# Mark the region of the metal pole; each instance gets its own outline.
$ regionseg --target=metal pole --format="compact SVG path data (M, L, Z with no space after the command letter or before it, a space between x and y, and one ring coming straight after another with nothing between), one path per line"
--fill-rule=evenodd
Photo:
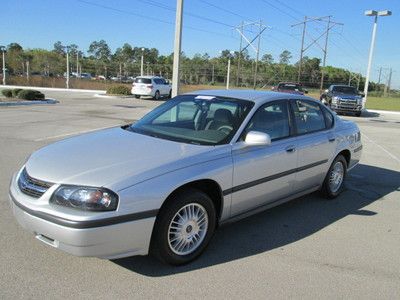
M176 97L179 93L179 84L180 76L179 72L180 66L181 44L182 34L182 20L183 4L183 0L177 0L176 18L175 29L174 53L173 67L172 84L172 97Z
M77 50L76 63L76 71L78 79L80 77L79 70L79 53Z
M3 48L2 54L3 64L2 68L3 66L3 85L6 85L6 75L5 60L5 52Z
M352 76L352 72L349 72L349 78L348 85L350 86L352 78L353 74Z
M377 21L378 17L376 14L373 27L371 43L369 53L368 65L367 70L366 79L364 89L365 99L365 103L367 100L368 88L369 84L370 72L372 61L374 47L376 34L377 25Z
M26 61L26 65L27 71L26 76L27 74L27 81L29 84L30 74L30 62L29 61L30 60Z
M298 83L300 83L301 75L302 64L304 47L304 42L306 30L307 18L307 16L304 17L303 29L302 36L301 47L300 56L298 72Z
M67 65L66 76L66 88L69 89L69 78L70 80L69 75L70 75L69 72L70 74L69 63L69 51L67 50L69 50L67 47L66 56Z
M240 45L238 57L237 73L236 80L236 86L239 86L240 70L241 64L242 48L243 38L241 34L240 36ZM242 33L243 31L244 22L242 21L240 28Z
M214 85L215 75L215 67L213 63L212 68L212 82Z
M359 89L360 82L361 76L360 72L358 75L357 82L357 92Z
M257 48L256 59L254 73L254 78L253 89L256 89L257 82L257 78L258 62L259 58L260 44L262 29L262 23L260 19L259 27L260 25L259 29L258 44Z
M228 60L227 75L226 89L229 89L230 77L230 69L231 61L231 57L229 56Z
M144 62L144 49L142 48L141 63L141 70L140 75L143 76L144 70L143 72Z
M324 70L326 63L327 49L329 33L330 28L331 16L329 16L328 19L326 34L325 45L324 49L323 64L321 71L321 77L320 90L320 94L322 94L323 85L324 81ZM349 84L350 86L350 83Z
M381 81L381 79L382 67L380 67L379 71L378 84L379 85Z

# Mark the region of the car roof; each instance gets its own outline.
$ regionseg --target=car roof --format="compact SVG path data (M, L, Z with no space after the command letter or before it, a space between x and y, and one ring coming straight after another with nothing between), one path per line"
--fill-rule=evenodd
M277 100L286 99L303 99L316 100L307 96L284 93L269 91L264 91L239 89L221 90L199 90L186 93L186 95L198 95L211 96L231 98L234 99L247 100L255 102L261 102Z

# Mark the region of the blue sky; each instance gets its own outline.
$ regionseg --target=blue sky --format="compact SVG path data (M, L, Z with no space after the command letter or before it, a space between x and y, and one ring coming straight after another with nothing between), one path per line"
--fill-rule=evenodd
M271 53L276 60L279 53L286 49L292 52L292 62L298 61L301 35L301 26L293 27L289 25L303 21L304 16L323 16L332 15L334 21L345 24L332 29L329 41L327 64L342 67L365 74L372 29L373 18L364 16L363 11L369 9L382 10L389 9L393 12L392 16L379 18L377 37L372 70L372 80L378 81L378 68L384 68L383 75L389 73L385 68L393 68L392 86L400 89L400 1L396 0L324 0L293 0L289 1L279 0L184 0L184 23L182 49L187 55L206 52L211 56L217 56L219 51L223 49L237 50L239 46L239 35L231 26L239 25L241 21L260 20L268 27L261 41L260 54ZM74 43L86 51L91 41L105 39L113 50L126 42L132 45L158 48L162 54L172 53L173 43L176 0L28 0L3 1L0 13L0 44L19 43L25 48L39 48L52 49L54 41L59 40L66 44ZM310 35L316 37L321 34L324 24L310 24L308 31ZM322 57L322 51L314 45L304 54L313 57ZM307 36L306 45L312 40ZM251 32L246 33L251 36Z

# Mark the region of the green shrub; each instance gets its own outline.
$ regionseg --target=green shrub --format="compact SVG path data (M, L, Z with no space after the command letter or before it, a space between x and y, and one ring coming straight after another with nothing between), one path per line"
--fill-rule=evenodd
M2 93L5 97L10 98L12 97L12 90L10 89L4 89L3 88Z
M45 95L39 91L26 89L27 90L21 90L19 91L17 96L19 99L30 100L41 100L45 99Z
M115 86L111 86L107 89L106 93L108 94L115 95L131 95L131 90L128 86L122 85L119 85Z
M18 97L18 93L23 89L17 88L13 89L12 90L12 96L13 98L17 98Z

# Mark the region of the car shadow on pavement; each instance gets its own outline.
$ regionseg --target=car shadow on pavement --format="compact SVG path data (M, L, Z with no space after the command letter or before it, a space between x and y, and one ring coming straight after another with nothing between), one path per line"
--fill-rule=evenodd
M348 174L345 191L337 198L333 200L326 200L316 192L231 224L223 226L217 230L215 235L205 252L196 260L186 265L177 267L166 265L149 256L144 257L140 256L113 260L115 264L142 275L154 277L165 276L186 272L224 263L254 255L274 249L279 248L283 249L287 245L307 237L337 221L349 215L358 215L368 217L372 217L377 213L363 208L375 201L385 201L385 195L395 191L399 191L400 179L400 172L367 165L360 164Z

